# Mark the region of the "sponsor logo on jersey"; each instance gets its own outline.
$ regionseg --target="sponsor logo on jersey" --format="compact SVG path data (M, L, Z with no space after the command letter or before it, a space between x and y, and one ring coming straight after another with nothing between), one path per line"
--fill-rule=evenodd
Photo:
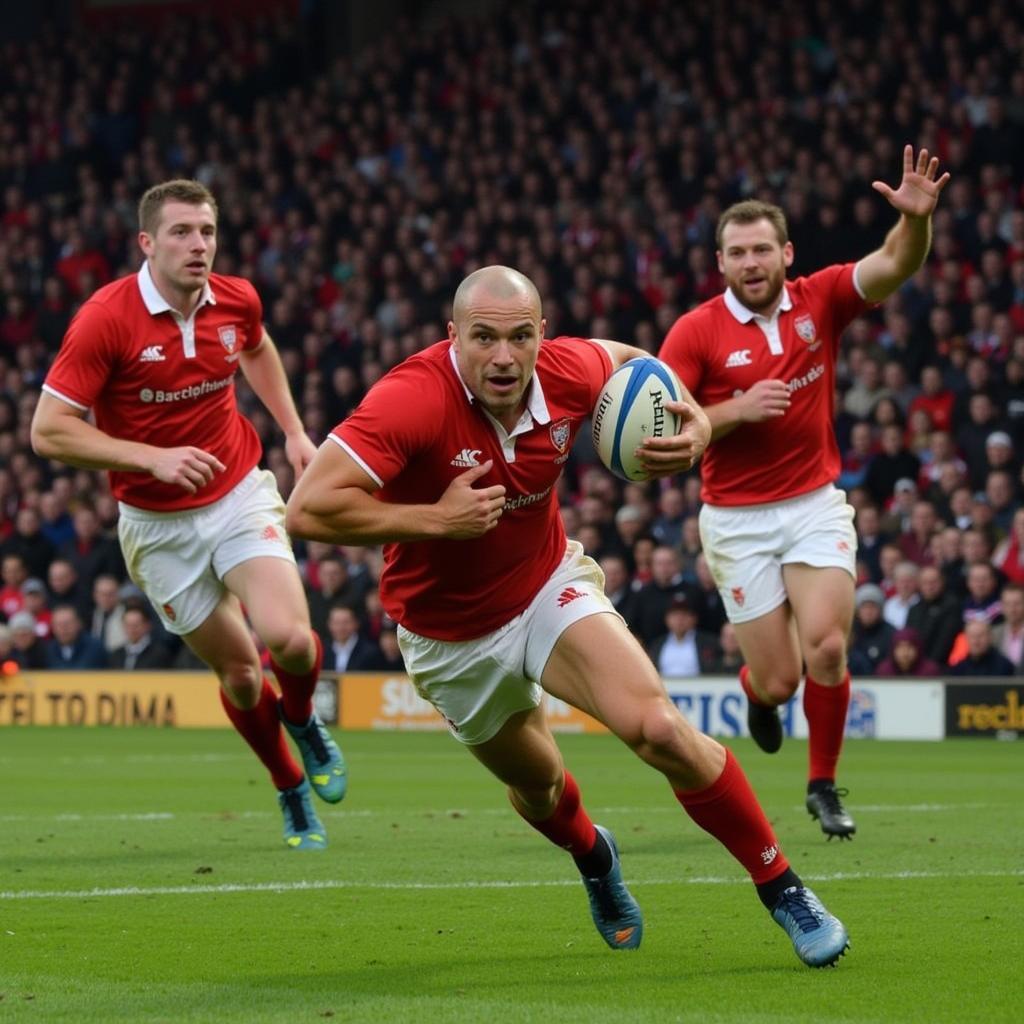
M475 467L479 465L478 456L482 454L481 450L464 448L451 459L450 465L463 468Z
M237 330L236 325L228 325L218 327L218 335L223 346L228 353L233 353L237 342Z
M568 587L562 591L558 598L558 605L561 609L576 599L585 597L585 594L573 587Z
M167 391L160 389L142 388L139 393L140 401L146 404L155 403L169 403L181 401L193 400L221 390L232 383L233 377L227 377L219 380L205 380L195 385L172 391Z
M144 348L140 354L139 359L140 362L152 362L165 361L166 357L163 353L163 345L151 345Z
M549 432L552 443L557 450L561 453L565 453L568 442L570 433L570 422L567 418L561 420L556 423L551 425Z
M752 364L751 353L751 349L736 350L730 353L725 363L725 368L733 368Z
M796 377L787 382L787 388L792 393L813 383L826 373L824 364L817 364L805 374L800 377Z
M532 494L520 495L512 499L506 501L503 507L503 512L508 512L543 501L550 495L552 489L549 485L544 491Z

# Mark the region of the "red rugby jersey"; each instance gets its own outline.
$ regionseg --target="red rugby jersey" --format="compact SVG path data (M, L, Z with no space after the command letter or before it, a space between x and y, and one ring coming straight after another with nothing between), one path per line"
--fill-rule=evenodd
M160 512L205 506L225 495L259 462L261 444L253 426L238 411L233 383L241 350L257 348L262 338L262 304L251 283L241 278L211 274L198 307L187 321L169 307L154 285L146 263L140 272L99 288L75 315L42 388L79 409L93 408L98 428L114 437L164 447L195 446L217 456L227 469L194 495L142 472L110 471L113 495L131 505Z
M378 382L351 415L330 434L382 487L376 494L386 502L412 504L437 502L454 477L492 458L494 468L473 486L505 485L507 502L497 526L479 539L433 540L384 545L385 564L380 587L383 606L391 617L415 633L446 641L466 641L499 628L525 609L561 561L567 543L553 490L580 424L589 416L612 367L605 348L585 339L561 338L542 342L524 416L510 436L474 400L458 373L450 343L445 340L407 359Z
M752 314L729 290L679 318L669 332L658 355L675 369L699 403L708 407L735 397L763 379L776 378L787 382L793 402L784 416L757 423L742 424L708 446L701 463L703 501L713 505L740 506L781 500L806 493L837 479L841 467L834 431L835 364L841 333L852 319L868 307L854 285L854 264L834 265L812 275L787 282L782 304L771 322Z

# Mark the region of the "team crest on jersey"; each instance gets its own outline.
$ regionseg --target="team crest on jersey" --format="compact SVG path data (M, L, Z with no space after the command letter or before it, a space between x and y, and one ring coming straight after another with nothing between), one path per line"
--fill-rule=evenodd
M550 426L550 437L553 444L560 453L564 453L567 447L570 434L570 421L567 419L563 419Z
M237 330L236 325L226 325L218 328L218 334L221 342L225 349L229 354L233 353L237 342Z
M817 339L815 323L809 314L804 314L794 319L794 327L798 336L809 346L810 351L814 351L820 346L821 342Z

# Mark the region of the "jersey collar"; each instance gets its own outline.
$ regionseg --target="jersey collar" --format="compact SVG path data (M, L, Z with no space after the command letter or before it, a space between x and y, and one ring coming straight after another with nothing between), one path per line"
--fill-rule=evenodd
M137 276L139 290L144 303L149 313L154 316L164 312L177 312L159 292L152 278L147 259L143 264ZM216 304L216 299L207 280L192 316L205 304Z
M793 306L788 290L784 284L782 299L775 312L769 319L749 309L743 305L730 288L725 289L724 297L725 305L734 318L740 323L745 324L755 320L766 322L776 318L782 312L789 311Z
M542 388L540 380L535 368L527 398L527 410L535 423L542 424L547 424L551 419ZM459 371L453 344L449 345L449 352L450 363L467 399L471 404L476 402L476 398L465 383Z

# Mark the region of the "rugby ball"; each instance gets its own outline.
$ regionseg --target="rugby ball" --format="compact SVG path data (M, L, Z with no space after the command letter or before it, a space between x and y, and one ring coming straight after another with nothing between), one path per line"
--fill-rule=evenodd
M634 454L646 438L672 436L680 430L679 416L665 408L665 401L679 401L683 392L680 381L673 369L654 357L639 357L629 360L613 372L602 389L592 413L592 437L594 445L603 464L620 478L631 481L642 481L648 478L647 471Z

